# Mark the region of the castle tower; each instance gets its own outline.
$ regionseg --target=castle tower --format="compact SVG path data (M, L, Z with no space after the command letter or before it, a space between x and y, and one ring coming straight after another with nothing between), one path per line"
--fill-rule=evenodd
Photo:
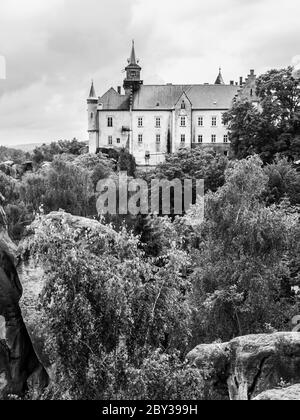
M126 77L124 81L124 85L123 86L126 94L134 93L134 92L138 90L141 84L143 84L143 81L141 81L141 72L142 68L139 66L138 61L136 58L134 40L132 43L132 49L130 59L128 59L128 65L125 69L126 73Z
M219 68L219 73L217 78L215 82L215 85L223 85L225 84L223 78L221 68Z
M92 153L96 153L99 146L99 132L98 113L97 109L98 105L98 99L95 92L94 83L92 82L89 96L87 100L88 108L88 122L89 144L89 152Z

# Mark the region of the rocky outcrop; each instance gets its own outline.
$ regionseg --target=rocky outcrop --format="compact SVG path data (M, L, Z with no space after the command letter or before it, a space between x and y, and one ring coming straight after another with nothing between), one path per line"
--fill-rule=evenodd
M28 380L34 377L35 383L42 387L46 386L48 382L48 375L37 357L22 317L19 301L22 295L22 288L17 271L16 271L14 255L15 248L7 233L3 220L1 220L0 237L0 399L5 398L10 394L22 396L27 388ZM4 210L1 207L1 217Z
M293 333L284 333L253 335L237 338L228 343L207 345L200 345L190 352L187 358L190 364L197 367L206 373L210 385L219 399L244 400L251 400L263 392L277 387L282 381L293 384L300 383L300 334L295 332Z
M281 389L275 389L264 392L253 399L255 400L277 400L275 401L282 400L300 400L300 384L296 385Z

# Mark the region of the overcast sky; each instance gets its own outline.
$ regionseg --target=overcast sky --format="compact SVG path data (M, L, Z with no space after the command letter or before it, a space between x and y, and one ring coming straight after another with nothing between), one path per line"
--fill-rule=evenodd
M7 66L6 77L3 81L3 61L0 57L0 144L12 145L22 143L47 142L76 137L82 140L87 140L86 101L91 79L94 78L97 95L102 95L108 88L120 86L124 77L123 70L130 52L131 39L135 38L137 55L143 68L142 75L145 83L213 83L221 65L225 82L247 75L251 67L259 74L270 68L280 68L291 64L293 57L300 54L300 0L125 0L0 0L0 54L5 58Z

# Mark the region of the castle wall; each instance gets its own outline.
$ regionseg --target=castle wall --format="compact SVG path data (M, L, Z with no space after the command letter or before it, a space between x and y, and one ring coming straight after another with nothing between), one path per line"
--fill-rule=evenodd
M228 135L228 129L222 122L222 116L226 110L194 110L192 115L193 123L193 143L198 143L198 136L201 135L203 136L203 144L212 144L212 135L216 135L216 144L224 144L224 135ZM201 116L203 119L203 126L199 126L198 120ZM212 118L216 116L216 126L212 126Z
M128 143L128 137L130 133L130 128L131 124L130 119L130 113L127 111L108 111L102 110L98 112L99 126L99 147L110 148L125 148ZM113 126L111 127L108 126L108 119L110 116L113 120ZM113 137L112 138L112 144L109 144L109 136Z

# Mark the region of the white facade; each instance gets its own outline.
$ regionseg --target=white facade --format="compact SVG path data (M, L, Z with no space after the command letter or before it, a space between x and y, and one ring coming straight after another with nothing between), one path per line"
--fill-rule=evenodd
M121 94L121 87L116 90L112 88L101 97L97 98L92 84L88 105L90 152L95 154L99 148L112 148L117 149L126 148L135 158L138 165L147 165L154 166L164 161L167 153L175 153L181 148L193 148L198 147L211 148L221 153L228 154L230 148L227 128L223 123L223 115L232 105L234 99L238 96L244 99L249 97L254 102L256 77L253 69L244 83L225 85L220 71L217 79L214 85L144 85L140 78L141 69L136 59L133 45L124 83L125 94Z
M92 148L91 152L95 153L98 148L128 148L135 158L138 165L156 165L165 161L165 155L169 152L174 153L183 147L191 148L195 145L211 145L212 147L218 144L226 146L228 142L228 132L222 121L223 113L227 110L206 110L176 109L168 111L163 110L155 111L113 111L101 110L99 107L98 112L99 139L95 144L95 139L94 132L91 133L93 139L90 144ZM150 153L150 160L146 162L146 153Z

